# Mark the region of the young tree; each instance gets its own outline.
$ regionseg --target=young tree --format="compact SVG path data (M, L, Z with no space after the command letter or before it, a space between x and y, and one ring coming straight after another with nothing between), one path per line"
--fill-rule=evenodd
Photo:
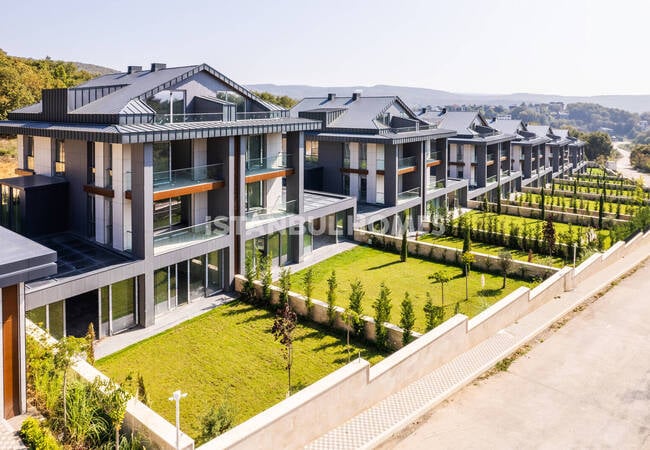
M407 260L408 252L407 229L406 225L404 226L402 237L400 252L400 260L401 262L405 262Z
M471 251L472 247L470 232L470 228L469 224L465 227L464 232L463 250L462 251L463 253Z
M263 256L261 260L262 293L262 301L265 306L271 305L272 293L271 288L272 282L271 261L268 256Z
M55 346L54 361L55 368L62 372L63 381L62 388L62 393L64 416L64 427L67 427L67 390L68 372L74 362L74 358L80 354L85 352L86 340L83 338L78 338L71 336L66 336L59 340Z
M443 316L443 308L439 306L433 304L431 296L428 291L426 294L426 301L423 309L425 316L425 328L427 332L435 328L438 324L442 322Z
M349 297L349 301L348 310L354 312L356 316L353 326L355 334L362 335L364 327L364 322L361 317L363 314L362 305L362 301L365 295L362 283L357 279L350 284L351 291Z
M109 380L104 382L98 380L98 390L104 392L104 410L108 416L115 433L115 450L120 450L120 432L127 408L127 402L129 399L129 393L111 381Z
M247 302L255 303L255 288L254 284L255 274L255 270L253 266L253 259L252 255L247 255L245 263L245 276L246 280L244 281L242 289L242 299Z
M602 229L603 225L604 211L604 204L605 198L604 193L601 193L600 197L599 198L598 221L598 229Z
M356 333L356 327L358 322L360 318L356 312L348 308L343 312L342 317L343 321L346 326L346 347L348 355L348 363L351 359L350 352L350 330L354 330Z
M336 311L335 307L336 299L336 290L338 286L335 270L332 270L331 276L327 280L328 287L327 298L327 302L328 306L327 309L328 323L331 328L334 324L336 319Z
M94 342L96 339L93 322L89 322L87 333L85 337L86 343L86 359L89 364L94 365L95 361L94 350Z
M280 274L279 283L281 291L280 295L280 299L279 308L283 308L285 304L289 302L289 294L291 287L291 269L286 268L281 270Z
M501 214L502 208L501 200L502 194L501 185L498 185L496 191L497 199L496 212L499 216Z
M513 264L512 255L509 251L504 251L499 253L499 265L503 276L503 280L502 289L505 289L507 280L507 276L511 269Z
M540 216L541 220L544 220L545 218L545 191L543 187L541 189L540 202L540 206L539 204L540 210Z
M389 288L382 282L380 286L380 291L378 296L373 305L375 315L374 319L375 321L376 343L380 349L388 349L388 332L385 324L390 318L390 313L392 308L390 296L391 292Z
M549 251L549 256L551 256L555 248L556 238L556 234L554 225L553 221L550 216L546 221L543 231L543 237Z
M451 280L451 276L445 272L441 271L438 271L428 276L428 279L433 280L434 283L439 283L441 288L441 303L443 317L444 319L444 306L445 302L444 291L444 286Z
M401 304L400 326L403 330L402 340L402 344L405 346L409 344L412 341L413 337L411 332L415 323L415 314L413 308L413 304L407 291Z
M461 255L461 259L463 263L464 267L465 277L466 283L466 298L465 300L467 301L469 297L468 294L468 282L470 271L470 267L472 262L474 262L475 258L474 254L470 252L466 252Z
M309 317L311 317L313 306L312 299L314 280L313 268L311 267L303 274L303 283L305 292L307 312Z
M288 373L288 392L287 396L291 396L291 371L293 356L292 348L293 340L293 333L295 329L297 321L297 317L295 313L288 302L278 311L271 330L276 340L280 342L283 346L283 356L286 362L286 369Z

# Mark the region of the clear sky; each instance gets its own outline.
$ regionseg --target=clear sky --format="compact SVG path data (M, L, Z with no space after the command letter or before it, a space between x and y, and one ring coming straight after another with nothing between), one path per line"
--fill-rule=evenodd
M149 66L150 62L164 62L171 66L205 62L241 83L307 84L321 86L393 84L461 92L488 93L530 92L569 95L624 94L650 94L650 66L648 28L650 24L650 0L451 0L443 1L389 0L340 0L318 1L304 0L168 1L110 0L101 2L64 0L4 1L0 5L0 48L13 55L81 61L125 70L127 65Z

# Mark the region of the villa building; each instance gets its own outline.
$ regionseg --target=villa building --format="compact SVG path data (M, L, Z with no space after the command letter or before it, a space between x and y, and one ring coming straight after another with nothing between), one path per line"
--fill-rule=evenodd
M466 190L467 182L451 179L447 175L447 140L455 135L454 131L427 123L419 118L398 96L363 97L358 91L351 96L341 97L332 93L324 97L305 98L291 109L291 117L318 120L321 124L321 130L306 132L306 188L354 197L357 201L356 227L376 227L381 220L392 224L397 217L403 220L407 212L411 219L431 213L456 196L458 191Z
M84 334L91 321L101 338L136 325L147 326L155 323L156 316L180 305L229 289L235 274L243 272L246 257L260 252L270 257L275 266L299 261L316 246L329 244L337 230L351 235L356 200L342 194L324 194L304 190L304 133L320 130L321 121L290 117L288 111L262 101L246 89L207 65L171 68L153 63L148 71L133 65L125 72L101 76L72 89L44 89L41 102L10 113L9 120L0 122L0 134L18 135L18 177L0 180L1 201L0 224L57 252L56 271L25 280L24 305L28 317L46 327L55 337Z

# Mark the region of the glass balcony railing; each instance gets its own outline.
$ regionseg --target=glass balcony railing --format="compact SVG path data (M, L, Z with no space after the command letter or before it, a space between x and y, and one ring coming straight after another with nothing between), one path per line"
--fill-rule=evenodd
M153 184L154 192L172 189L210 182L223 180L222 168L224 164L211 164L213 165L197 166L193 167L168 171L154 172L153 177Z
M384 159L379 159L379 157L376 161L376 169L379 170L385 170L385 166Z
M444 180L439 180L438 181L436 177L430 177L428 182L427 189L428 193L445 187L445 183Z
M416 198L420 196L420 189L421 188L417 187L397 194L398 202L401 202Z
M318 156L314 155L305 155L304 160L305 166L313 166L311 167L318 165Z
M246 210L246 215L247 227L254 226L258 222L281 218L290 215L297 214L297 200L290 200L292 201L280 202L271 207L252 207Z
M248 159L246 162L246 174L270 171L279 170L288 168L288 159L290 155L282 152L275 155L262 158Z
M427 156L427 161L433 161L440 160L441 158L441 152L439 151L431 151Z
M502 177L506 177L510 176L510 170L503 170L501 171L501 175Z
M158 114L154 116L154 123L158 124L179 123L197 122L218 121L224 121L224 113L190 113L188 114Z
M398 169L401 169L411 167L415 167L416 165L417 159L414 155L410 157L400 158L398 161Z
M132 188L132 172L129 171L124 173L123 184L124 190L129 192Z
M486 178L486 184L494 183L497 182L497 177L498 176L494 175Z
M218 218L207 222L198 224L183 228L154 233L154 253L158 254L181 246L227 235L229 227L228 218Z
M363 159L360 159L359 162L359 169L366 170L367 168L367 160Z

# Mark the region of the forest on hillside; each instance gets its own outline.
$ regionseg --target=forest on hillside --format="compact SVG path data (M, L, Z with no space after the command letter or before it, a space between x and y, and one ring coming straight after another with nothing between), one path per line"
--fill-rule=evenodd
M40 59L34 59L10 56L0 48L0 120L6 119L8 112L40 101L42 89L71 87L93 78L95 74L79 69L74 63L54 60L50 58Z

